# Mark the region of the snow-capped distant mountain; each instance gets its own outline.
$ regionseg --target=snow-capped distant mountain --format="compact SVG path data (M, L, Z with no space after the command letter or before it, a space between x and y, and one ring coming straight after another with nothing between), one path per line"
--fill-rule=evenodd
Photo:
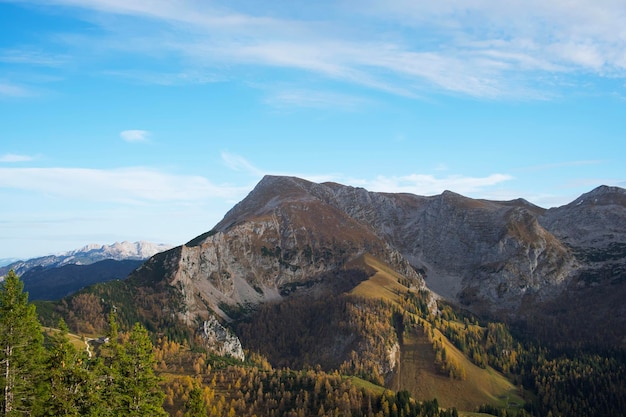
M120 260L142 260L147 259L160 252L170 249L173 246L165 244L157 244L143 241L133 242L117 242L110 245L91 244L87 245L80 249L70 251L55 255L51 255L25 260L16 261L4 266L0 267L0 276L4 276L9 270L13 269L17 275L22 275L27 271L35 267L48 268L53 268L71 264L80 265L87 265L107 259Z
M105 245L91 244L77 250L67 252L63 255L69 257L66 259L74 259L79 260L86 257L92 264L95 260L112 259L120 260L125 259L146 259L158 253L171 248L172 245L158 244L142 241L132 243L125 241L123 242L117 242L110 245ZM84 262L63 262L66 263L86 263ZM96 259L93 261L90 259Z

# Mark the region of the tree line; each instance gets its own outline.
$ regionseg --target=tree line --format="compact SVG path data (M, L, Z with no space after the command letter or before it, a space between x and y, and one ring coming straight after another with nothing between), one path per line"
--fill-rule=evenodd
M70 338L68 325L61 319L56 329L44 329L38 319L34 305L30 303L19 278L11 271L0 285L0 385L3 394L0 400L0 416L146 416L207 417L299 416L412 417L455 417L456 409L441 410L436 400L417 402L405 391L396 393L357 385L337 371L325 372L320 368L295 371L288 368L274 369L264 357L253 353L246 364L227 358L218 358L162 335L154 346L147 329L137 322L126 332L119 331L114 311L109 313L107 337L102 339L99 346L76 346ZM90 310L82 299L83 308Z
M164 395L159 386L159 379L154 371L154 359L153 346L146 328L136 323L131 331L123 334L118 333L114 315L110 314L108 339L99 349L97 355L90 349L76 347L68 338L68 328L64 321L60 321L57 330L52 330L45 334L37 317L34 305L28 303L28 294L23 291L23 283L11 270L0 285L0 387L2 391L0 402L0 415L9 416L167 416L162 406Z

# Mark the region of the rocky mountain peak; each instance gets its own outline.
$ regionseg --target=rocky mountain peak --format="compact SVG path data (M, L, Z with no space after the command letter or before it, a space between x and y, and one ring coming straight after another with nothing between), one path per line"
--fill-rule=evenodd
M589 192L582 195L577 199L568 205L578 206L583 205L587 206L592 205L618 205L626 207L626 189L614 186L610 186L602 185Z
M547 210L543 216L538 219L544 227L568 245L575 248L597 249L605 247L617 242L626 244L626 224L625 220L626 206L626 190L619 187L600 186L593 190L582 195L572 202L563 206Z
M587 260L599 258L598 252L611 247L611 259L621 256L623 249L620 242L626 242L626 211L620 203L625 191L616 187L601 187L560 208L545 210L524 200L496 201L469 198L450 191L428 197L409 194L379 193L335 183L316 183L293 177L265 176L245 199L230 210L215 228L162 257L164 264L153 269L166 271L168 283L181 291L186 309L181 318L191 324L215 314L227 321L235 317L237 312L262 303L279 301L294 294L307 294L314 298L328 291L347 291L372 273L358 260L369 255L405 278L411 287L431 290L440 296L476 312L514 314L526 304L559 297L586 270L597 268ZM590 205L585 200L597 201Z
M270 213L284 202L288 200L303 200L308 194L305 186L307 182L298 178L278 176L266 175L262 179L246 197L232 208L216 226L213 230L220 231L224 231L235 224L246 219L256 217L261 217Z

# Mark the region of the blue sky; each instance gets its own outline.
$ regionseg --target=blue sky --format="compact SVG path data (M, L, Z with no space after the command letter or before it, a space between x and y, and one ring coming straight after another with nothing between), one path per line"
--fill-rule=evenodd
M146 240L179 245L210 229L267 174L292 175L315 181L332 181L377 191L436 195L447 189L470 197L496 199L524 198L545 208L562 205L601 184L626 187L626 3L622 0L516 0L505 2L481 0L420 1L398 0L276 1L104 0L0 1L0 258L38 256L74 249L90 243Z

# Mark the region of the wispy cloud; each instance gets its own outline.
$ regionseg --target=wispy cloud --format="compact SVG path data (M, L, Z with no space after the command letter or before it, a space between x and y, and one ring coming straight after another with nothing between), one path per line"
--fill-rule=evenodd
M264 172L249 161L245 157L227 152L221 152L222 159L229 168L236 171L244 171L259 179L266 174L298 177L315 182L323 182L330 181L362 187L371 191L397 193L408 193L420 195L438 194L446 190L450 190L461 194L465 193L469 194L483 192L493 187L514 179L512 175L497 173L482 177L477 177L458 175L452 175L441 177L430 174L424 174L416 173L403 176L386 176L380 175L373 178L349 178L340 173L331 173L310 175L302 172Z
M75 199L83 201L124 203L129 204L138 204L154 202L178 202L182 203L203 201L219 198L233 199L246 194L247 188L224 185L216 185L203 176L182 175L172 174L152 169L139 167L115 169L59 168L0 168L0 188L27 190L51 196Z
M33 157L35 156L25 155L21 154L7 153L8 154L0 155L0 162L6 163L10 163L27 162L32 161L37 158Z
M124 141L129 142L147 142L149 138L150 132L143 130L125 130L120 132L120 136Z
M0 81L0 97L4 96L7 97L28 97L33 95L32 91L27 88L17 84L4 82Z
M60 56L51 54L36 50L24 49L5 49L0 51L0 62L11 64L29 65L48 66L53 66L51 67L59 66L67 62L67 57Z
M175 72L169 72L157 73L149 71L125 70L127 71L112 71L108 70L103 72L104 75L126 79L139 84L145 84L167 86L196 85L218 82L225 78L207 71L194 70L190 70Z
M237 171L243 171L248 173L253 176L258 177L264 176L265 172L255 166L242 156L234 154L225 151L221 153L221 157L226 166L232 170Z
M439 178L433 175L427 174L410 174L412 175L393 177L379 176L372 180L359 180L360 185L371 191L399 193L409 193L419 195L433 195L448 190L463 194L475 193L513 179L512 176L504 174L494 174L484 177L471 177L458 175Z
M302 108L337 109L348 111L352 111L368 104L368 100L358 97L333 92L301 89L283 89L271 92L266 100L267 103L279 109Z
M106 13L128 19L141 19L138 23L145 31L137 31L135 25L107 25L107 38L86 38L83 47L98 45L100 51L123 49L147 57L171 54L183 58L175 61L188 67L167 74L196 74L188 80L202 82L233 71L233 67L267 67L286 68L408 97L420 97L426 91L435 90L479 97L543 98L559 87L548 73L574 79L582 73L596 76L626 78L626 3L618 0L577 0L575 6L569 1L514 0L505 4L480 0L435 2L418 2L407 0L378 1L372 0L325 3L312 19L292 12L290 7L272 8L271 13L222 2L210 3L185 0L174 3L165 1L79 0L56 0L51 3ZM300 96L282 96L283 101L293 100L306 105ZM309 106L324 104L323 97L308 101ZM145 79L163 79L156 75Z

